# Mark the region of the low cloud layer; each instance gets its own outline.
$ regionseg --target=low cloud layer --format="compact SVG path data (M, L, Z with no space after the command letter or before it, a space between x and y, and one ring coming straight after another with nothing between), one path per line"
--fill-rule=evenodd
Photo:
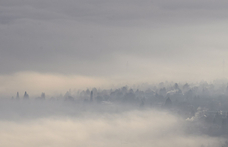
M0 137L1 145L8 147L18 146L19 147L28 147L32 146L37 147L42 147L46 146L53 147L60 147L65 146L70 147L77 146L81 146L88 147L86 146L103 147L107 146L114 147L118 146L129 147L147 146L166 147L181 147L185 146L192 147L202 147L202 145L206 147L221 147L225 140L226 139L197 134L190 134L184 131L184 121L169 113L153 110L140 111L136 110L132 110L124 113L109 114L109 113L103 115L95 113L82 113L82 117L64 117L37 119L18 122L2 120L0 122Z

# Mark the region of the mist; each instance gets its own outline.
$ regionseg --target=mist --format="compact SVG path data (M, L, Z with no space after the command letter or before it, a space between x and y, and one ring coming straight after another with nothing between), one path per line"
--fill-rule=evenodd
M23 95L18 92L15 97L9 98L2 98L0 101L0 137L1 145L8 147L16 146L23 147L32 146L36 147L45 146L55 147L66 146L97 146L95 147L109 146L113 147L120 146L126 147L135 146L149 146L164 147L168 146L179 147L226 147L228 143L227 137L228 133L228 99L228 87L224 80L218 80L211 83L204 82L196 83L183 83L164 82L157 84L152 84L136 85L133 87L125 86L117 88L107 89L96 89L96 88L80 90L69 90L63 95L47 95L44 93L37 97L31 96L28 90Z
M221 137L213 137L203 134L193 133L189 134L186 130L186 122L178 117L167 112L152 110L130 110L132 111L113 113L107 113L103 114L91 112L83 112L78 116L63 116L43 118L21 121L14 121L0 120L0 138L2 146L10 147L14 146L23 147L35 146L33 147L48 146L52 147L69 146L67 147L76 146L94 146L98 147L109 146L113 147L120 146L126 147L135 146L151 146L164 147L168 146L179 147L185 146L192 147L199 147L206 146L210 147L221 146L225 144L226 139Z
M132 0L72 0L68 1L58 0L0 0L0 146L7 147L92 147L114 147L118 146L127 147L148 147L228 147L228 73L227 66L228 2L224 0L217 1L213 0L142 0L138 1Z

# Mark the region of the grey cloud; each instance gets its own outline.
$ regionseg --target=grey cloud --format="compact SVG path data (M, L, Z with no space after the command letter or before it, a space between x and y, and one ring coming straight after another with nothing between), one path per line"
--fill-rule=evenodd
M0 73L12 73L22 71L53 72L72 74L92 75L99 76L120 75L125 73L125 66L128 62L134 69L128 73L133 71L148 70L141 65L136 66L131 63L143 63L143 60L155 63L159 66L165 67L167 64L175 69L179 69L186 64L198 65L208 61L214 63L215 58L224 58L223 53L227 46L225 38L227 30L226 28L227 20L227 1L222 1L218 2L214 1L207 2L203 1L180 1L176 0L170 1L111 1L67 1L15 1L1 1L0 4L1 9L0 20L1 39L0 52L1 69Z
M205 16L213 18L224 16L228 16L223 13L227 10L228 5L226 1L219 1L221 2L213 1L183 1L176 0L170 1L156 1L158 0L150 1L146 0L140 1L111 1L113 0L105 1L79 1L67 1L69 2L61 1L56 1L54 2L49 0L47 1L12 1L10 2L6 1L2 1L0 5L5 6L9 9L27 9L33 9L33 13L24 13L24 15L30 15L36 18L39 14L48 13L56 13L61 16L61 15L65 15L77 20L78 21L83 21L90 20L90 22L103 23L109 21L114 23L114 25L118 25L118 23L124 22L129 20L134 19L142 20L149 19L157 21L167 19L168 22L172 22L172 20L182 19L186 19L190 17L205 19ZM17 12L21 13L25 10L19 10ZM41 17L45 18L46 14ZM111 25L111 23L108 24ZM130 25L130 23L127 24Z

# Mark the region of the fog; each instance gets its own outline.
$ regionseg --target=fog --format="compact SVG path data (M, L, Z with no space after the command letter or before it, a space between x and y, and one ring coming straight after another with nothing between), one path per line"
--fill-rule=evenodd
M228 44L227 40L228 28L228 2L224 0L217 1L213 0L139 0L94 0L0 0L0 146L7 147L90 147L131 147L146 146L163 147L228 147L228 95L227 64Z
M0 134L1 146L10 147L16 146L21 147L28 147L32 146L37 147L46 146L55 147L68 146L66 147L81 146L90 147L88 146L102 147L109 146L114 147L119 146L128 147L132 146L136 147L140 146L173 147L200 147L204 146L217 147L224 145L226 139L222 137L212 137L204 134L192 133L190 135L186 129L185 121L167 112L152 110L133 110L125 112L99 114L94 112L83 112L78 116L67 116L49 117L34 119L23 121L16 121L0 120Z
M22 147L27 147L32 146L36 147L85 146L103 147L108 146L114 147L119 146L128 147L133 146L180 147L228 147L228 142L227 138L228 132L228 86L224 80L218 80L211 83L204 82L196 83L185 83L163 82L158 84L148 85L150 84L138 85L132 87L126 86L110 89L96 89L96 88L80 90L68 90L64 95L48 96L44 93L37 97L31 96L28 90L23 95L18 92L11 98L1 98L0 103L0 141L2 146L7 147L11 147L15 146Z

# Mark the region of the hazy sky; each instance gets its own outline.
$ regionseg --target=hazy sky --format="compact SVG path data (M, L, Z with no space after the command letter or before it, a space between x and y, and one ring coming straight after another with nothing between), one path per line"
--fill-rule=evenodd
M122 1L118 0L70 0L66 1L62 0L0 0L0 93L14 92L18 89L23 91L29 88L32 90L42 87L39 92L44 89L51 87L56 90L63 89L96 86L105 86L113 84L124 84L142 82L155 82L168 80L179 81L188 81L211 80L218 78L223 78L228 72L226 64L228 52L228 43L226 38L228 37L228 1L222 0L218 1L212 0L208 1L204 0L126 0ZM39 85L42 82L47 84Z

